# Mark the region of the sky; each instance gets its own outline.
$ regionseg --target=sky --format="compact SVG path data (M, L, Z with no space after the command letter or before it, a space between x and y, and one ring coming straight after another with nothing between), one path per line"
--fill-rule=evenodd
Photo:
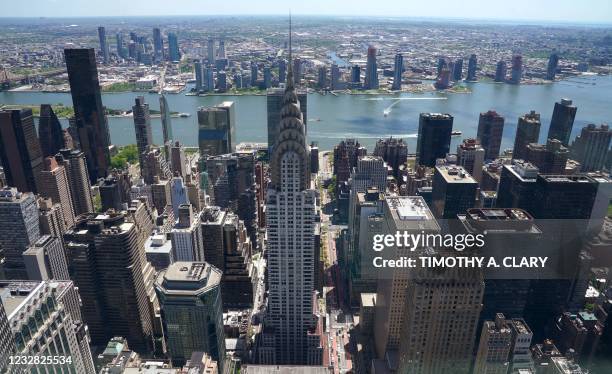
M541 21L555 22L612 24L612 0L606 0L416 0L302 0L288 1L266 0L28 0L0 0L9 3L2 6L1 17L81 17L114 16L213 15L286 15L290 10L296 15L392 16L401 17L452 18Z

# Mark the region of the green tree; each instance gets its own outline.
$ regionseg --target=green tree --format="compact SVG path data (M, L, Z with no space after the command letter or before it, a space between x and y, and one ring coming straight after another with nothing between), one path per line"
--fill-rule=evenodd
M111 168L122 169L126 167L128 163L133 164L137 162L138 158L138 150L136 145L133 144L122 147L119 151L115 156L111 157Z

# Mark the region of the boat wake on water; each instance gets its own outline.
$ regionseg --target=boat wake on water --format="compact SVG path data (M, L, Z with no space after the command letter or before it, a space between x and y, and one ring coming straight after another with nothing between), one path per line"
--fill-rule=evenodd
M383 110L384 118L391 114L392 108L396 105L401 101L406 100L447 100L447 97L413 97L393 98L389 98L378 97L374 98L365 98L361 100L370 101L394 101L388 107Z

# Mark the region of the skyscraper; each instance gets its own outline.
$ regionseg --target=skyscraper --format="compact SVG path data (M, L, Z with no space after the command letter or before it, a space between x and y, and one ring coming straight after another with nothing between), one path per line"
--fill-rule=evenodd
M223 210L219 207L215 206L207 206L201 213L200 219L202 226L202 231L204 247L204 255L208 263L209 263L222 271L225 269L225 249L223 243L223 228L226 216L231 213Z
M187 190L184 184L183 178L179 176L172 177L171 186L171 200L174 217L178 219L179 207L184 204L189 204L189 199Z
M371 187L376 187L380 191L386 191L387 169L386 164L380 156L367 156L367 155L359 158L350 179L351 189L351 193L366 192L367 189Z
M353 65L351 68L351 83L357 85L361 83L361 69L359 65Z
M521 54L514 54L512 57L511 74L510 81L508 82L515 84L520 84L523 73L523 58Z
M540 114L532 110L531 112L519 117L513 151L512 158L515 159L525 159L527 152L527 146L531 143L537 143L539 138L541 124L540 119Z
M327 70L326 66L319 66L318 68L318 72L317 85L319 89L324 89L328 87L327 84Z
M109 151L110 139L107 120L102 102L94 51L93 49L66 49L64 50L75 116L76 126L80 148L85 153L91 183L96 182L99 177L103 177L107 175L110 163L110 155Z
M8 185L15 187L24 192L38 192L39 178L43 160L41 148L36 134L36 130L31 109L23 109L19 110L0 110L0 159Z
M571 154L572 158L580 162L582 172L600 171L604 169L606 165L606 161L610 147L612 136L612 130L610 130L608 125L603 124L598 127L593 124L589 124L582 129L580 134L571 145Z
M347 138L334 147L333 156L333 172L336 177L336 182L347 182L349 179L352 171L357 165L358 159L367 154L367 149L360 144L356 139L351 139ZM391 139L380 140L376 143L381 143L378 148L379 152L375 155L382 157L383 159L389 155L397 154L401 156L404 153L408 153L402 151L403 140L395 141ZM387 148L395 148L396 144L393 143L397 143L398 151L394 152L387 152Z
M397 351L400 347L400 341L402 337L402 325L404 318L404 310L408 305L406 289L408 284L408 277L404 268L390 269L390 273L378 280L376 310L374 318L374 340L377 358L383 359L388 351ZM383 202L383 209L382 234L399 232L416 233L436 233L440 231L439 226L422 197L394 196L386 196ZM398 257L410 254L404 252L402 248L395 247L393 250Z
M108 43L107 42L106 32L105 27L101 26L99 27L98 28L98 34L100 45L100 54L102 55L104 64L108 64L110 56Z
M476 81L477 79L476 75L477 65L477 58L476 54L471 54L471 55L468 62L468 69L467 74L466 81Z
M403 54L399 53L395 55L394 62L394 74L393 79L392 90L401 90L402 77L403 69L404 69L403 62Z
M268 146L268 153L272 155L274 147L279 135L280 127L280 113L282 106L284 95L284 89L280 88L273 88L266 91L267 109L267 124ZM307 95L306 91L297 90L298 99L300 102L300 109L302 113L302 120L305 125L307 122Z
M337 90L339 90L345 87L346 87L345 82L341 81L341 78L342 74L338 65L334 63L335 64L332 64L330 73L331 77L330 78L331 82L330 83L330 87L332 91Z
M512 208L471 208L458 216L465 232L474 235L486 235L486 240L483 246L478 249L479 255L488 257L500 262L510 253L518 257L535 253L542 248L544 241L543 234L531 215L522 209ZM517 269L506 269L484 268L485 286L483 300L483 308L481 312L478 327L479 332L484 321L495 319L497 313L502 313L509 318L518 318L523 316L530 291L531 281L519 275Z
M36 372L43 372L49 370L60 372L95 373L94 364L89 346L87 327L83 322L79 305L79 295L72 281L54 281L9 282L5 281L0 282L0 293L8 321L11 328L10 332L15 344L15 350L12 354L26 357L30 355L39 357L51 354L59 359L56 365L38 364L34 359L21 365L12 367L9 373Z
M470 373L476 330L476 325L482 304L483 283L481 270L467 267L451 268L427 268L417 272L412 279L408 280L404 298L406 304L403 311L399 348L399 373ZM457 251L442 248L430 249L424 251L427 255L442 258L446 256L457 257ZM474 255L468 252L464 255L469 257Z
M161 32L162 31L158 28L153 28L153 43L155 59L156 62L159 62L163 60L163 40Z
M70 280L69 275L65 252L61 236L59 237L53 237L49 235L43 235L23 253L24 261L28 275L28 279L33 280L39 280L43 281L52 279L57 280Z
M203 91L204 87L204 81L203 74L202 65L201 61L197 60L196 60L194 64L195 85L195 89L197 92L202 91Z
M123 202L124 202L121 195L120 186L116 176L111 175L104 179L104 181L98 186L101 203L101 207L103 211L110 210L121 211Z
M91 193L91 187L84 154L81 150L62 149L56 157L56 161L66 169L74 207L74 215L78 216L84 213L88 213L93 212L94 208Z
M454 81L459 81L462 79L463 75L463 60L464 59L460 58L455 61L455 62L453 66L453 70L452 72Z
M391 137L387 139L379 139L376 144L373 154L380 157L392 168L394 177L399 181L402 170L405 169L408 153L408 147L405 141L401 138L395 138ZM357 156L353 160L353 155L349 155L351 169L357 165ZM358 148L359 155L365 154L365 149Z
M457 148L457 165L462 166L479 184L482 179L482 174L485 156L485 150L480 145L479 141L476 139L469 138L464 140Z
M183 204L178 207L177 215L178 219L174 227L170 233L172 243L173 257L176 261L203 261L205 256L204 253L202 233L202 228L199 216L193 212L192 204Z
M255 181L254 177L255 169L255 159L253 154L243 153L233 153L210 157L206 161L206 167L209 179L209 190L212 203L222 208L229 209L237 213L240 219L244 221L252 241L256 246L257 240L257 229L256 225L257 215L257 208L252 193L255 188Z
M143 96L138 96L135 100L135 104L132 108L134 125L136 136L136 143L138 151L139 164L141 172L141 175L144 167L144 155L146 150L153 145L152 133L150 117L149 105L145 103Z
M218 92L222 93L227 91L228 86L227 83L227 73L222 70L217 72L217 85L216 87Z
M3 304L2 298L0 296L0 351L6 353L0 356L0 372L7 372L9 365L9 359L10 355L14 353L15 349L15 341L13 337L11 329L7 315L5 311L6 309Z
M348 230L348 247L346 252L340 262L344 264L348 267L351 305L354 305L360 298L360 294L364 292L376 293L376 274L367 271L371 268L363 264L370 264L374 254L371 248L373 236L377 234L383 234L382 226L385 222L382 216L382 211L384 195L377 187L369 187L363 192L352 193L349 211Z
M557 71L559 61L559 57L558 53L554 52L550 55L548 62L547 68L546 79L549 80L554 81Z
M299 58L295 58L292 62L293 64L294 84L299 87L301 85L302 75L302 62Z
M573 125L577 110L576 106L572 105L572 100L568 99L562 99L555 104L547 138L552 138L561 141L562 145L568 147Z
M257 269L253 264L251 258L253 248L248 236L246 228L236 214L229 212L225 213L222 228L222 242L224 254L224 266L222 282L222 296L224 309L228 308L232 309L249 308L253 308L254 298L254 288L253 286L257 276Z
M178 140L170 148L170 162L172 174L176 176L177 175L185 179L190 172L189 167L186 161L185 150Z
M58 153L60 149L64 148L64 142L63 131L60 123L50 104L41 104L40 109L40 115L38 127L38 136L43 157L53 156Z
M503 314L499 313L495 316L495 321L485 321L480 338L478 350L475 363L474 374L504 374L508 372L509 364L508 360L511 347L512 333Z
M169 210L172 212L171 201L171 182L166 179L159 179L159 177L155 177L154 181L151 185L152 202L157 211L160 215L170 206Z
M121 58L127 58L126 49L124 45L123 34L119 32L116 35L116 45L117 55Z
M267 66L264 66L263 75L263 87L266 89L272 87L272 75L271 68L269 65L265 65Z
M283 59L279 59L281 60L278 60L278 75L279 83L285 83L286 81L287 61Z
M235 116L234 103L230 101L226 101L216 106L206 108L202 107L198 111L199 137L199 146L200 154L211 156L234 152L235 148Z
M436 159L445 157L450 149L451 136L453 123L453 118L450 114L430 113L421 113L419 119L419 127L416 154L417 152L417 164L432 167L436 164Z
M505 61L501 60L497 63L496 67L495 78L495 82L504 82L506 78L507 70L507 66Z
M528 144L525 157L525 161L529 162L537 167L542 174L565 174L566 165L568 160L569 152L567 148L561 145L561 143L558 139L549 138L546 144L544 145L533 143Z
M136 202L126 211L108 212L104 215L91 214L84 217L70 230L64 236L71 278L79 289L82 300L84 319L88 323L93 345L105 344L113 336L122 336L127 338L132 348L139 352L151 352L153 345L153 310L157 302L154 292L151 296L148 289L153 286L149 275L150 265L145 259L144 243L154 227L152 210L141 202Z
M219 59L226 59L225 45L225 41L224 39L220 39L218 48L217 57Z
M203 68L203 80L204 78L203 86L204 90L208 92L214 91L215 87L214 75L214 71L213 67L209 65Z
M449 67L447 64L443 65L441 70L434 84L434 87L441 90L449 88L452 85L451 81L452 75L451 77L452 72Z
M258 66L256 62L252 61L250 65L251 85L256 86L258 77Z
M21 193L16 188L6 187L0 190L0 278L5 279L27 279L27 275L22 256L27 247L35 243L40 238L40 232L38 210L35 197L32 193Z
M163 140L165 145L173 140L172 128L171 119L171 112L166 98L162 93L159 98L160 109L162 125Z
M518 160L513 160L511 165L504 165L502 169L499 184L496 206L500 208L506 208L511 207L525 209L528 213L533 215L535 207L535 202L532 197L535 192L535 184L539 170L533 165L520 159Z
M67 171L63 165L58 165L57 161L52 157L47 157L45 160L45 165L40 177L41 182L40 195L51 199L53 203L60 204L62 208L65 228L69 228L73 226L75 218L74 205L69 181Z
M289 47L289 68L286 87L280 112L280 123L277 142L271 158L271 182L268 189L266 207L266 223L268 235L268 279L269 295L263 342L267 343L259 351L266 356L263 363L321 365L322 349L316 338L317 317L313 314L314 304L315 221L317 216L315 191L311 189L309 155L300 103L295 89L291 64L291 37Z
M64 222L62 207L58 204L54 204L50 198L39 198L37 202L39 210L39 219L40 235L49 235L55 237L62 237L66 230Z
M492 110L480 114L477 133L477 137L485 151L485 160L493 160L497 158L499 154L503 134L504 122L505 120L503 116Z
M221 271L205 262L179 262L172 263L167 269L161 271L156 278L155 287L163 314L163 326L169 354L173 365L180 366L190 359L193 352L205 352L218 362L222 369L225 359L225 336L223 328L223 315L221 295Z
M516 372L523 369L534 370L533 360L531 356L530 348L532 340L533 334L526 322L522 319L512 319L509 323L512 334L512 342L510 354L510 370Z
M376 58L377 60L377 49L371 45L368 47L367 56L366 73L364 87L366 89L374 90L379 88L379 84Z
M181 55L179 49L178 39L176 34L174 33L168 33L167 38L168 36L168 43L169 57L170 61L175 62L176 62L180 61Z
M476 196L476 192L478 185L477 181L468 174L463 167L441 165L435 168L432 185L432 210L435 217L439 219L456 219L458 214L466 212L466 210L475 206Z
M159 148L154 148L152 147L146 152L144 160L145 165L142 171L142 178L146 184L151 184L155 183L155 178L162 179L169 179L172 177L172 173L165 155Z
M215 63L214 43L214 39L210 38L207 41L207 56L208 64L210 65Z

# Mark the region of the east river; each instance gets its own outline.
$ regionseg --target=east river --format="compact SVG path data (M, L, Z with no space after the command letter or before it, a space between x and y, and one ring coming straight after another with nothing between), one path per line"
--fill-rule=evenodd
M449 113L454 116L454 130L463 131L462 137L453 137L452 150L463 138L476 136L479 112L493 109L506 117L502 148L512 148L518 117L531 110L541 113L542 125L540 140L544 142L555 102L562 98L571 98L578 109L573 133L574 137L588 123L612 123L612 76L582 76L551 84L519 86L486 82L464 83L473 92L463 93L430 92L418 94L404 93L396 95L324 95L313 93L308 95L308 140L317 142L321 150L329 150L343 138L355 137L371 151L378 138L391 136L404 138L408 143L410 152L415 152L419 112L434 112ZM166 95L172 111L191 114L190 118L172 118L174 137L187 146L197 146L197 109L227 101L234 101L236 110L237 142L266 142L266 96L188 96L182 93ZM42 103L72 105L70 93L16 92L0 92L0 104L38 104ZM136 142L132 117L108 118L112 142L119 146ZM107 108L127 110L131 108L138 93L103 93L103 103ZM152 118L154 141L159 143L162 137L160 118ZM152 110L159 110L159 102L156 94L143 93Z

